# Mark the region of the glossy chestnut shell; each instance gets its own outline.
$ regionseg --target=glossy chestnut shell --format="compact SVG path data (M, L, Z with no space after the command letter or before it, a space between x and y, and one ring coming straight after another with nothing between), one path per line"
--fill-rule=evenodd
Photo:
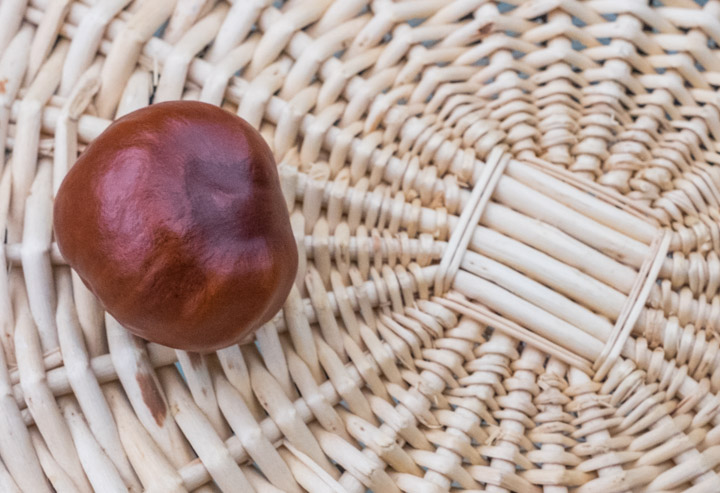
M177 101L151 105L118 119L90 144L66 176L58 192L54 208L55 237L62 254L103 304L106 310L130 331L148 340L179 349L206 352L249 340L254 330L271 319L281 307L295 279L298 261L296 246L273 155L261 135L244 120L220 108L205 103Z

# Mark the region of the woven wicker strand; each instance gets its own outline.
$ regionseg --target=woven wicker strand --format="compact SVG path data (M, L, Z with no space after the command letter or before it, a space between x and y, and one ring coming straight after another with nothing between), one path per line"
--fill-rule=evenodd
M0 224L5 234L0 267L0 490L11 492L131 491L168 492L460 492L717 492L720 488L720 149L720 3L716 0L454 1L329 0L1 0L0 5ZM176 99L201 100L239 115L258 128L274 152L300 258L296 281L280 313L256 332L254 343L200 356L134 338L106 312L63 259L52 236L52 198L81 151L115 119L151 103Z

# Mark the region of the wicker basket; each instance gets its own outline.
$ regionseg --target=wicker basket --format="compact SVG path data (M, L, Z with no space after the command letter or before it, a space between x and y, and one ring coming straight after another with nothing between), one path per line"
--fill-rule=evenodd
M720 492L720 256L720 98L720 3L683 0L544 0L504 3L481 0L290 0L285 3L268 0L1 0L0 13L0 147L5 149L0 187L0 226L7 236L0 261L0 491L302 492L569 492ZM221 106L258 126L275 153L301 259L296 283L281 313L257 333L256 343L201 356L134 339L107 314L64 262L51 238L53 193L83 147L117 117L155 101L195 98Z

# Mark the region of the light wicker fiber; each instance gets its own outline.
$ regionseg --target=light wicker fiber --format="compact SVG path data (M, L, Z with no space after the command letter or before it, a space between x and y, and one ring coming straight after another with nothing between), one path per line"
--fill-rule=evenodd
M5 148L0 186L0 228L7 234L0 265L0 492L64 492L366 492L716 492L720 491L720 167L720 1L660 0L544 0L502 3L484 0L234 0L0 0L0 147ZM151 102L192 98L222 106L258 127L274 151L300 254L298 280L280 314L257 333L256 343L204 356L177 351L135 339L109 316L66 265L52 240L52 195L81 150L114 119Z

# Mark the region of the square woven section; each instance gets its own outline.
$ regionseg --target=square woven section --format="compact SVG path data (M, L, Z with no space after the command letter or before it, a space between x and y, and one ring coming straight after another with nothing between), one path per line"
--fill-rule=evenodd
M720 1L677 0L510 0L287 0L0 0L0 227L5 235L0 261L0 492L409 492L720 492L720 171ZM300 255L297 281L281 312L257 332L255 344L231 347L210 355L191 354L139 340L108 316L58 252L52 229L53 194L81 151L116 118L152 103L177 99L202 100L238 114L260 130L274 152Z

